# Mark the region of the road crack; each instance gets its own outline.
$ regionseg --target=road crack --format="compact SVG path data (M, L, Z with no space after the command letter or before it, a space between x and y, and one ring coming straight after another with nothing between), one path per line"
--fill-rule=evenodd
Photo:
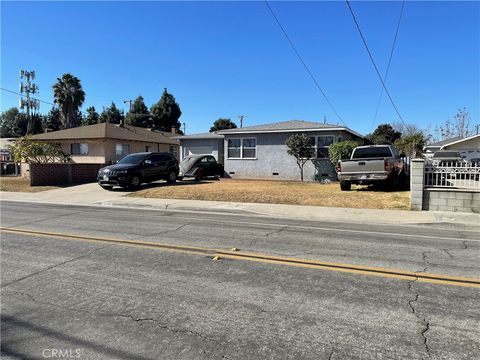
M200 333L196 331L187 329L180 329L172 327L166 323L152 317L136 317L131 314L116 313L94 312L88 310L75 308L68 306L64 306L53 303L42 301L37 300L33 295L20 291L14 290L8 290L1 292L3 293L8 292L27 297L31 301L38 304L50 306L72 311L88 314L95 317L101 317L124 318L129 319L134 322L141 324L145 322L149 322L157 324L156 327L160 328L172 333L176 333L180 334L182 333L191 335L213 343L219 343L218 339L211 338Z
M419 300L420 296L414 288L414 283L418 281L418 275L414 280L408 281L408 288L411 293L415 296L409 300L408 303L410 309L417 319L422 322L423 328L420 333L422 337L424 347L428 358L430 358L430 349L428 343L428 339L426 334L430 329L430 324L426 317L421 316L416 309L415 305ZM422 271L416 273L423 273L427 271L428 267L428 258L427 254L430 252L422 252L422 259L426 265Z
M53 269L64 265L77 260L87 257L100 250L104 249L113 245L114 244L109 244L98 248L97 248L91 251L86 254L80 255L64 261L60 263L52 265L48 267L22 277L5 284L2 284L1 288L4 288L8 286L26 279L40 274Z
M272 235L272 234L276 234L281 232L287 229L289 227L287 226L282 226L280 229L272 231L266 234L265 237L268 237Z
M450 253L450 251L455 250L464 250L468 248L467 243L468 240L463 240L462 243L463 247L461 248L456 247L454 248L444 248L440 249L448 255L450 259L453 259L455 257L454 255Z

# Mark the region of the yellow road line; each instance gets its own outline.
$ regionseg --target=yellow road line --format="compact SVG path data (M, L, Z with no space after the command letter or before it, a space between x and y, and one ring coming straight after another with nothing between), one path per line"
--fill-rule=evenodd
M141 247L186 253L205 256L218 257L226 259L249 261L306 268L318 269L388 278L437 284L469 287L480 288L480 278L471 278L429 273L417 272L379 267L364 266L342 263L319 261L297 258L277 256L273 256L261 253L247 252L231 251L220 249L179 245L175 245L160 243L135 240L131 240L83 235L50 232L13 228L6 228L0 227L0 231L9 233L13 233L33 236L52 237L66 239L79 240L93 242L106 242L121 245Z

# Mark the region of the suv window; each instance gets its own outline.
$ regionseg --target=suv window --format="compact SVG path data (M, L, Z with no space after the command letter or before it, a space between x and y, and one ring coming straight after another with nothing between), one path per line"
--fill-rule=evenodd
M210 156L206 158L207 160L207 162L212 162L210 163L216 162L215 158L211 156Z
M164 161L168 161L170 160L170 156L167 154L154 154L147 158L153 163L158 163Z

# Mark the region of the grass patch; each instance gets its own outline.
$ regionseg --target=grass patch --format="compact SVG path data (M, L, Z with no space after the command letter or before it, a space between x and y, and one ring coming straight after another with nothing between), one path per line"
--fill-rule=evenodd
M346 192L341 191L338 183L325 184L284 181L240 180L223 179L219 181L202 181L197 183L193 181L180 182L172 186L163 183L151 184L129 195L137 197L173 199L206 200L236 202L267 203L355 208L390 209L400 209L405 210L409 209L410 197L410 191L383 191L375 190L361 186L352 186L352 191Z
M55 186L37 186L31 187L29 183L29 179L21 177L0 177L0 191L13 192L37 192L49 190L59 188Z

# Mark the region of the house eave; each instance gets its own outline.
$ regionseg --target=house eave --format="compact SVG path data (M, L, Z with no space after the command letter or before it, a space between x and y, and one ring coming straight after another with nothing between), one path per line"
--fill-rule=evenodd
M306 132L317 132L340 131L345 131L350 133L361 138L365 138L362 135L350 129L343 127L331 127L329 128L320 128L298 129L292 129L270 130L255 130L224 132L219 132L220 135L228 136L250 134L274 133L280 133L301 132L299 133Z

